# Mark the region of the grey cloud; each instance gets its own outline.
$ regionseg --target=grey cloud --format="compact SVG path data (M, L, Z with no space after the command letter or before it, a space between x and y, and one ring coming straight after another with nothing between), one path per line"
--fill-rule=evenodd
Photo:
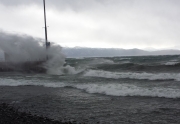
M64 33L70 35L64 38L62 42L69 42L69 44L72 44L74 39L77 38L76 41L90 42L92 39L92 43L95 41L101 42L102 44L106 42L110 44L117 44L119 45L130 44L133 46L143 45L146 46L150 44L152 46L158 46L158 47L162 45L167 46L179 45L180 36L179 35L180 25L179 27L180 17L180 0L46 0L47 6L54 11L58 11L55 16L58 17L51 21L49 17L48 24L52 30L53 24L54 24L56 28L53 37L58 37L59 36L57 32L61 32L61 37ZM41 7L42 7L43 0L15 0L11 1L5 0L0 0L0 4L3 4L7 6L14 6L36 4ZM70 9L74 11L65 11ZM63 14L62 10L67 12L64 13ZM55 19L60 19L56 22ZM70 20L67 19L71 16ZM64 21L62 21L64 17ZM50 21L52 22L50 25ZM68 37L71 36L71 38Z
M129 7L133 6L136 0L46 0L47 5L48 3L47 7L54 7L58 9L64 9L69 8L76 11L88 9L93 9L94 7L103 6L105 7L111 5L118 5L120 8L124 6L131 6ZM6 6L12 6L27 5L34 4L41 5L43 4L43 0L15 0L11 1L7 0L0 0L0 3Z
M26 5L33 3L38 3L41 1L37 0L39 1L35 0L10 0L12 1L6 0L0 0L0 3L5 5L8 6L15 6L24 4L28 4Z
M78 12L81 11L87 10L94 11L92 10L101 11L105 11L103 12L109 11L113 11L113 10L117 12L121 11L123 9L128 9L129 11L138 10L142 11L146 10L148 15L149 11L150 13L156 11L158 15L164 14L163 11L166 10L170 12L172 12L175 8L179 8L180 2L179 0L137 0L46 0L47 7L50 8L55 8L61 10L67 9L71 9ZM6 6L16 6L25 5L30 6L28 5L34 4L38 5L42 7L43 3L43 0L15 0L11 1L7 0L0 0L0 4L2 4ZM108 10L109 7L111 7L111 10Z

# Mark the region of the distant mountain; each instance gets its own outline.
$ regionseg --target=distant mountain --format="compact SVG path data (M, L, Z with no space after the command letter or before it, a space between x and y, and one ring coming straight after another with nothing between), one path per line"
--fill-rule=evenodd
M109 48L90 48L78 47L70 48L64 47L63 49L63 53L68 57L105 57L122 56L135 56L152 55L175 55L180 54L180 50L163 50L151 51L147 51L139 49L125 49Z

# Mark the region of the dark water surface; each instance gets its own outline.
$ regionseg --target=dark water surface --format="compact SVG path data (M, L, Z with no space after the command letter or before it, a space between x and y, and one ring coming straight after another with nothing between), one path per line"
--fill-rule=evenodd
M80 123L84 122L92 124L96 123L109 124L150 124L154 123L161 124L180 124L180 56L142 56L140 57L123 57L101 58L68 58L66 61L66 65L70 65L72 68L61 70L64 71L63 75L39 74L6 73L0 73L0 101L9 103L16 107L21 111L29 111L34 114L42 115L59 120L75 120ZM59 72L56 69L55 72Z

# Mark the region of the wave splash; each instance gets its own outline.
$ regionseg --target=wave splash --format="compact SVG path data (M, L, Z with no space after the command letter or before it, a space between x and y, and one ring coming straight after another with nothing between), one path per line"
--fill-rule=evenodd
M40 61L46 63L42 65L40 65L47 69L47 73L50 74L62 75L63 74L74 74L77 72L76 71L73 67L69 66L64 66L65 62L65 56L62 52L62 49L60 45L53 43L51 43L51 47L46 51L46 48L43 40L39 38L36 38L26 35L13 34L7 33L0 31L0 51L3 51L6 61L6 62L13 63L24 63L29 62L29 63L33 62L37 62ZM48 61L46 61L46 55L48 55Z

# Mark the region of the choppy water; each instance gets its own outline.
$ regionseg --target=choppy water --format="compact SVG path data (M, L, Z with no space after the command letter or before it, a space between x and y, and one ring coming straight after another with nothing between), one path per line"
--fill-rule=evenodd
M26 86L34 87L41 86L48 88L53 88L60 95L60 99L57 94L52 96L49 113L51 113L51 117L58 119L58 114L66 113L66 118L78 120L89 120L89 123L94 123L98 122L103 123L171 123L180 123L179 117L180 111L180 56L142 56L140 57L124 57L102 58L70 58L66 60L66 64L74 67L76 71L71 75L60 75L38 74L30 74L4 73L0 75L0 86L11 86L15 87ZM42 97L34 98L33 102L38 109L35 103L37 101L43 105L44 104L39 101L50 98ZM60 110L52 112L56 106L61 106Z

